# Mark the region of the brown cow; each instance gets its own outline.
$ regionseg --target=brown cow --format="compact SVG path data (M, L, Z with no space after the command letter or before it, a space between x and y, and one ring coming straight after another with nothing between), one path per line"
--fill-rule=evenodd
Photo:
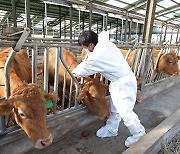
M160 73L164 73L170 75L178 75L179 73L178 61L180 58L180 56L176 56L175 52L174 54L174 49L172 49L170 53L162 53L159 58L158 61L156 70L154 78L156 78L157 74ZM132 66L133 59L134 53L134 51L131 51L127 59L128 64L131 66ZM160 48L156 48L154 51L153 57L154 59L155 64L156 62L158 57L159 51L160 53ZM86 51L84 50L82 50L81 56L82 60L83 60L86 54ZM129 50L124 50L120 49L120 50L122 53L124 57L125 57L128 51Z
M160 59L156 59L158 58L159 51L160 53L160 48L156 48L154 51L153 55L154 61L155 64L157 61L157 65L154 76L154 80L155 80L159 72L160 73L164 73L170 75L178 75L179 73L178 59L180 59L180 57L175 55L174 50L169 53L162 53L159 58ZM128 55L127 61L130 66L132 65L133 55L134 57L134 51L132 51L129 56ZM124 57L125 57L128 51L129 50L120 50L122 53Z
M55 101L56 97L53 95L48 94L44 95L40 89L36 84L30 84L31 80L32 74L31 70L32 66L27 54L24 50L20 50L15 56L10 67L10 90L11 94L9 98L5 101L0 102L0 117L8 114L12 111L14 115L16 123L23 129L32 141L36 148L42 149L46 147L51 144L53 139L46 126L46 99L51 99L49 100ZM6 60L12 48L8 48L0 51L0 66L4 66ZM4 68L0 68L0 84L3 85L5 84ZM4 86L0 86L0 96L1 98L5 97Z
M80 93L78 97L78 101L83 100L84 104L87 105L88 109L93 113L99 117L100 119L104 119L108 117L109 115L109 107L105 98L107 89L107 85L100 83L100 81L86 77L84 80L84 85L83 89ZM55 59L56 53L55 55L56 48L50 48L49 51L49 83L52 87L54 85L54 81L55 63ZM66 64L69 68L71 70L73 70L78 64L78 62L76 56L66 48L64 48L63 57ZM61 62L59 68L59 70L58 92L60 98L62 95L62 89L64 81L63 82L64 76L64 71L65 71L64 67ZM69 74L67 74L66 83L66 93L68 96L71 79L71 78Z
M178 59L180 59L180 57L175 55L174 50L169 53L167 54L161 54L158 61L157 66L157 67L154 74L154 80L155 80L159 72L160 73L165 73L171 75L177 75L179 74L179 70ZM130 51L129 57L128 55L127 61L130 66L132 66L133 58L134 55L134 51L132 51L131 53ZM153 57L154 55L154 62L156 62L157 60L158 55L160 51L160 49L155 49L154 53ZM85 60L84 59L86 55L86 51L83 49L82 48L81 56L81 60ZM121 50L120 48L120 50L122 53L124 57L125 57L128 51L129 50ZM137 83L139 86L142 82L142 80L141 78L137 78ZM140 102L140 97L137 93L136 103Z

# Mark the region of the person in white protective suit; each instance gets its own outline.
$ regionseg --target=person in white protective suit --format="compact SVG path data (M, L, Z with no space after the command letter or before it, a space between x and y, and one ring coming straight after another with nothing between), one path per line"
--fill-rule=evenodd
M101 128L96 132L96 136L102 138L117 136L118 134L118 130L121 119L123 120L125 125L129 130L132 135L126 139L125 144L126 147L130 147L134 143L136 142L146 134L145 129L141 123L137 115L133 111L136 99L137 87L137 83L136 78L130 67L120 51L115 44L109 41L109 33L106 31L101 32L98 36L95 32L91 31L85 31L80 34L78 41L79 45L80 45L84 48L89 51L88 57L75 68L72 72L75 76L82 76L80 77L88 76L93 74L100 73L106 78L110 81L109 91L110 91L112 101L110 103L110 118L106 121L106 125Z

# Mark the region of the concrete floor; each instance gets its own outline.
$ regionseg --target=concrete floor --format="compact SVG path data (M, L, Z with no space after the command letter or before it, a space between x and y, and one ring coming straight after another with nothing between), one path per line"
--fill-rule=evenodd
M64 135L60 137L56 137L52 145L51 145L46 149L41 150L33 149L29 150L23 153L30 154L54 154L52 153L59 154L118 154L122 153L127 149L124 145L125 140L130 134L128 130L124 125L122 121L119 128L119 135L116 137L100 139L95 136L96 131L105 123L99 120L95 120L95 121L87 125L87 124L80 128L76 128L70 133ZM135 111L138 115L142 123L145 127L147 132L149 132L167 118L180 108L180 85L177 85L170 88L166 91L157 95L156 95L143 103L135 105ZM87 137L82 137L82 132L86 130L91 134Z

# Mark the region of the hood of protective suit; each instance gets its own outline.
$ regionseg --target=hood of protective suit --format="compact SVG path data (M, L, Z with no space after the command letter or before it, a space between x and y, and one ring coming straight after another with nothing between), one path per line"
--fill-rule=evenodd
M102 31L98 36L98 42L105 42L109 41L109 32L107 31Z

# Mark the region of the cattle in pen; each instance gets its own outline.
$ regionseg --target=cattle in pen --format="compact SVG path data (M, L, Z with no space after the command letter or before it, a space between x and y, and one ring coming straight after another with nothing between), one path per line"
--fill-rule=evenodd
M155 48L154 51L153 56L154 64L156 64L157 62L157 64L154 75L154 81L159 73L164 73L170 75L178 75L179 73L178 59L180 59L180 57L175 54L174 50L170 50L172 51L169 53L161 53L160 52L162 50L159 48ZM130 66L132 66L134 54L134 52L136 51L132 50L127 58L127 61ZM127 55L128 50L120 50L125 58L126 54ZM159 52L160 53L160 54L159 56Z
M32 66L27 54L24 50L19 50L21 51L17 52L10 66L10 97L7 99L0 102L0 116L4 116L13 113L15 118L16 123L23 129L31 140L35 147L41 149L46 147L51 144L53 139L51 134L48 130L46 126L46 100L50 100L55 101L56 97L51 94L44 94L41 90L38 85L31 83L32 77ZM1 65L0 74L0 97L3 98L5 97L5 87L2 85L6 85L5 84L4 65L12 49L13 48L8 48L0 50L0 67Z
M159 51L160 53L160 48L155 48L153 55L154 63L157 63L156 70L155 69L154 79L155 79L158 73L164 73L170 75L178 75L179 73L179 68L178 61L180 58L180 56L177 56L174 51L174 49L172 49L170 53L161 53L158 57ZM133 65L133 60L135 53L135 52L133 49L128 56L127 59L128 64L131 66ZM126 50L120 49L120 50L124 57L126 57L126 56L128 52L128 50ZM82 50L82 53L81 55L82 61L86 55L86 51L84 50Z
M108 87L107 85L101 83L99 80L90 78L89 77L85 77L83 86L84 85L78 96L78 100L83 102L92 113L93 113L101 119L104 119L108 117L109 115L109 107L105 97L106 97L106 94ZM55 65L56 49L57 48L50 48L49 51L49 64L48 68L49 76L49 85L54 86ZM63 58L67 66L70 70L72 70L79 64L76 57L71 51L66 48L64 48L63 53ZM60 62L59 66L59 70L58 79L59 77L58 84L58 94L61 99L63 93L64 75L66 70L61 62ZM66 91L65 95L69 98L71 80L71 76L67 73L66 78L66 86L65 91ZM74 91L75 87L73 83L72 91Z

